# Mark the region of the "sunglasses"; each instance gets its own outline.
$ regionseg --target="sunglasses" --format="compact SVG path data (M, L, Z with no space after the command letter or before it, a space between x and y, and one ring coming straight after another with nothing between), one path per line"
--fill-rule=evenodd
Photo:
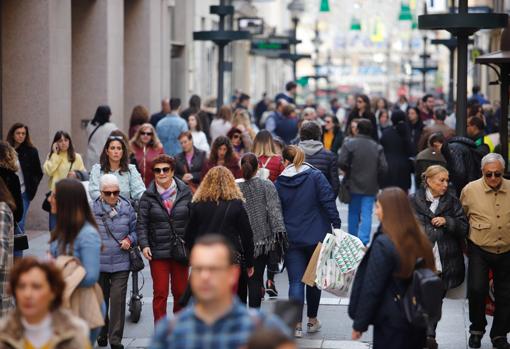
M119 136L111 136L107 139L112 140L118 140L122 141L124 140L123 137Z
M170 167L166 167L162 168L153 168L153 172L157 174L166 173L168 173L170 171Z
M153 134L153 132L141 132L140 134L144 136L152 136Z
M118 191L102 191L103 195L108 196L106 197L111 197L112 195L116 197L120 195L120 191L116 190Z
M234 134L232 137L232 139L239 139L242 137L238 134Z
M502 175L502 173L500 172L486 172L485 175L485 177L489 178L492 177L500 178Z

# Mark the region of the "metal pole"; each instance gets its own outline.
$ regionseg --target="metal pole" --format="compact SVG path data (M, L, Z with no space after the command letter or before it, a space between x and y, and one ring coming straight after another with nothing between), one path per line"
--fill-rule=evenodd
M425 36L423 36L423 56L422 54L423 64L422 79L423 93L425 94L427 91L426 82L426 78L427 70L426 72L427 62L427 37Z
M296 18L292 18L293 26L293 38L294 42L293 46L294 48L293 53L296 54L297 54L297 28L299 20L299 18L295 17ZM296 81L297 79L297 60L294 60L292 61L293 65L293 80Z
M467 116L467 81L468 59L468 35L461 33L458 35L457 68L457 87L456 130L456 134L459 136L466 136ZM468 0L459 0L459 13L463 14L467 14L468 10Z
M217 112L219 112L219 110L223 104L224 100L224 52L225 46L223 45L218 45L218 50L219 54L218 59L218 82L217 89L218 87L217 96Z
M449 74L448 95L448 106L449 112L453 112L454 100L454 56L455 48L449 48Z
M502 65L501 70L501 77L502 79L500 87L501 103L501 114L500 131L501 149L502 155L505 160L506 165L505 172L507 172L509 167L508 160L508 147L509 149L508 140L508 122L509 100L509 80L510 68L506 65Z

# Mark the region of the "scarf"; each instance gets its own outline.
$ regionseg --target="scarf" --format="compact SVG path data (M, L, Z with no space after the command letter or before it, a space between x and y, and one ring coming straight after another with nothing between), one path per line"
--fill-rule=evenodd
M168 189L165 189L160 186L156 184L157 190L169 215L171 214L176 196L177 190L176 186L175 181L172 181L172 183Z
M426 191L426 200L431 203L430 207L429 207L432 213L435 213L439 204L440 198L441 197L434 198L429 188L427 188Z

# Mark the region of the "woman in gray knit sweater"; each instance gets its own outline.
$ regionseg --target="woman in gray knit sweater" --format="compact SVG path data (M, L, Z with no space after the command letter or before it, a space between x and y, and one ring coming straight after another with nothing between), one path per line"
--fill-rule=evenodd
M272 262L278 263L278 260L274 261L269 259L281 259L286 248L287 242L286 232L282 214L281 204L275 186L271 181L259 178L257 175L258 169L258 158L252 153L246 153L241 160L241 166L243 178L237 180L239 186L246 200L245 206L253 232L254 250L254 275L248 280L249 307L259 308L265 292L263 281L263 277L266 266Z

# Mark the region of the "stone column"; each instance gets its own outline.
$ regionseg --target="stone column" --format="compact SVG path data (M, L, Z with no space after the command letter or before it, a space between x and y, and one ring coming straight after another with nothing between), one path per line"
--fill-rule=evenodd
M40 150L41 156L45 156L55 131L61 129L70 131L71 125L71 37L70 2L65 0L44 0L36 1L4 0L2 4L2 80L2 107L4 136L13 122L23 122L29 125L33 142Z
M169 94L168 83L164 84L163 80L168 77L170 63L169 59L163 60L163 51L167 52L166 57L169 57L170 43L168 39L168 6L165 1L157 0L125 0L124 42L124 66L125 70L124 81L124 108L126 116L129 116L133 107L139 104L146 106L152 113L160 109L160 100ZM162 40L163 36L167 40Z
M124 0L72 0L72 118L73 122L72 127L76 145L81 152L85 152L87 139L83 126L83 120L91 119L98 105L105 104L110 105L112 112L112 121L121 129L125 130L127 125L124 107Z
M22 122L28 125L33 143L38 149L42 163L49 151L54 134L58 130L71 131L71 2L67 0L40 0L36 1L20 0L2 0L1 5L1 31L2 99L3 131L5 136L12 124L16 122ZM40 209L44 194L47 190L47 178L43 178L27 219L27 229L42 229L47 227L47 214Z

